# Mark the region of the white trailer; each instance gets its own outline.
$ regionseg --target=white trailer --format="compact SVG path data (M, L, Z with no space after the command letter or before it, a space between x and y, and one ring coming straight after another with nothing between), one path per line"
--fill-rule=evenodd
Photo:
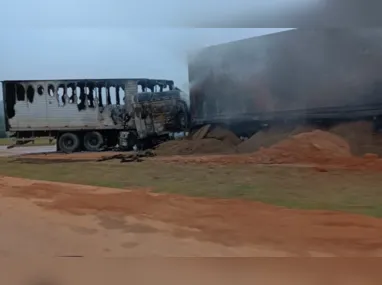
M126 150L131 149L134 145L151 144L158 139L166 139L170 133L183 131L188 128L188 114L187 105L182 96L181 91L175 87L173 81L169 80L145 79L87 79L85 80L52 80L30 81L4 81L3 85L6 131L11 132L18 143L28 142L42 136L56 139L58 151L71 152L84 150L89 151L98 151L104 148L117 146Z

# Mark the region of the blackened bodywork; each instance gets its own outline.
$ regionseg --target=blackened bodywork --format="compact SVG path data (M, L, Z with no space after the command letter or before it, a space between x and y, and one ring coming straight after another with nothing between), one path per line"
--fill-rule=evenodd
M165 134L180 128L186 128L187 121L182 116L187 113L187 106L180 96L180 90L175 88L172 80L143 79L87 79L85 80L57 80L25 81L4 81L3 85L6 126L7 131L20 133L35 132L57 132L87 130L134 130L140 138Z

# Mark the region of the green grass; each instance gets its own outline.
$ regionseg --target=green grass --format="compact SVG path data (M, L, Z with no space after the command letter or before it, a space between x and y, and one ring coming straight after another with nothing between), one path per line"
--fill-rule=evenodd
M35 143L30 143L23 145L18 146L20 147L37 146L45 146L50 145L49 143L49 139L47 138L38 138L33 142ZM6 146L14 144L14 140L11 138L0 138L0 146Z
M180 194L193 196L248 199L292 208L307 209L321 209L338 210L375 216L382 217L382 173L365 173L353 171L340 171L318 172L312 169L302 168L255 166L250 165L234 166L219 166L167 164L153 161L147 161L140 163L98 162L81 162L36 164L16 162L8 158L0 158L0 175L6 175L37 179L121 188L137 187L151 187L153 191Z

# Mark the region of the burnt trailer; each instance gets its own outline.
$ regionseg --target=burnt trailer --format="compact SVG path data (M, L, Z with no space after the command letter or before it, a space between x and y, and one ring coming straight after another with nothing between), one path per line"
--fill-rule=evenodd
M82 80L3 81L4 104L6 131L11 132L19 143L32 141L37 137L47 136L57 141L57 151L72 152L83 150L92 151L98 151L105 148L118 146L119 149L128 150L136 146L165 139L173 132L185 131L188 127L188 108L179 89L174 86L174 82L170 80L148 79L88 79Z
M379 125L382 108L382 29L296 29L278 33L256 37L205 48L189 57L189 77L192 126L197 126L208 123L223 124L238 132L251 132L263 123L269 124L288 121L320 122L330 124L340 120L363 119L374 120Z

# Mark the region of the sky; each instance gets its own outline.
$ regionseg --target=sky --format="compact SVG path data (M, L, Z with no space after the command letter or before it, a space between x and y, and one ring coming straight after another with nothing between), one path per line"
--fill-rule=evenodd
M203 5L199 0L185 1L164 0L160 2L104 0L49 0L27 0L0 0L0 80L56 79L85 78L119 78L138 77L172 79L182 89L188 92L187 53L201 47L281 31L285 28L263 28L253 29L195 28L185 27L186 19L212 17L211 11L218 12L222 15L229 15L235 9L234 2L229 0L203 0L207 8L201 9L197 5ZM247 5L251 5L252 1L246 1Z

